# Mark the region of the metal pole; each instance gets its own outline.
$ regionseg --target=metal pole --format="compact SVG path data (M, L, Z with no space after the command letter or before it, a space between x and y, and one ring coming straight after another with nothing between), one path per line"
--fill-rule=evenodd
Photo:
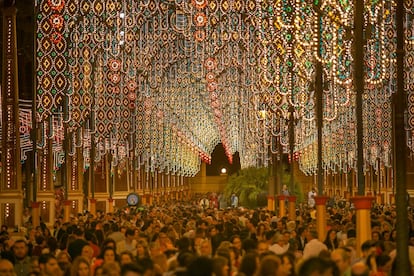
M364 91L364 0L356 0L354 7L354 43L353 47L354 67L354 83L356 95L356 114L357 134L357 173L358 195L362 196L365 195L365 186L363 168L364 164L363 159L363 113L362 98Z
M322 194L323 190L324 174L322 166L322 143L323 121L323 76L322 65L320 61L316 60L315 77L315 93L316 103L317 137L318 137L317 142L317 178L318 194ZM318 24L317 41L318 45L317 50L318 51L317 55L319 55L320 48L319 43L321 39L321 34L320 30L321 26L321 13L318 6Z
M397 51L396 53L397 65L397 90L395 95L394 108L394 142L395 162L396 196L397 218L396 224L397 234L397 246L396 269L396 275L410 275L410 269L411 265L409 259L409 255L407 243L409 238L408 231L408 213L407 209L408 199L406 179L406 157L407 159L405 139L406 135L404 117L404 112L407 107L407 96L404 89L404 61L405 51L404 46L405 42L404 31L404 21L405 17L404 4L404 0L397 0L396 13ZM397 145L395 137L399 137L399 140L404 142Z
M31 198L32 202L37 202L37 192L38 186L37 175L37 130L38 132L36 116L37 94L36 88L37 86L37 74L33 74L33 89L32 112L32 127L31 131L32 147L33 162L32 167L33 168L32 175L32 194ZM33 47L33 70L36 70L37 65L36 50L37 43L36 32L36 25L37 27L36 20L37 11L36 0L33 6Z
M295 124L295 120L294 115L295 117L295 111L293 106L291 102L291 104L289 112L290 117L289 120L289 140L290 156L291 160L290 175L290 185L289 189L292 195L295 193L294 174L294 155L295 135L295 129L294 131Z

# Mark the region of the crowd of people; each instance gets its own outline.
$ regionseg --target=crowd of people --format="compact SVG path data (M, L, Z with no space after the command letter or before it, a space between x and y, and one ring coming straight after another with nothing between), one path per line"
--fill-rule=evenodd
M25 235L11 235L6 226L2 227L0 235L0 275L35 276L39 275L62 276L140 275L191 276L271 276L361 275L376 276L395 275L396 239L395 223L396 219L395 206L383 205L374 206L371 211L372 238L364 242L359 249L356 244L355 211L348 202L343 206L334 205L326 210L329 215L326 238L320 240L316 231L315 222L316 211L313 206L302 205L296 210L296 221L289 221L287 216L279 217L276 212L263 209L250 210L236 205L223 209L207 206L200 206L196 200L194 204L179 202L168 202L163 206L154 206L136 209L128 209L114 213L104 213L98 211L96 215L85 213L72 217L71 222L64 222L59 217L51 230L43 223L34 229L29 227ZM414 233L409 240L410 257L414 265ZM409 219L412 223L412 212Z

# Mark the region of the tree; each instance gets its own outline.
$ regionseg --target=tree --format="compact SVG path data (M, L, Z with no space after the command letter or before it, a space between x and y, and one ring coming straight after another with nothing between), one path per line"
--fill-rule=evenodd
M251 167L244 169L240 170L237 174L234 174L229 177L228 183L225 189L224 193L227 199L234 193L239 197L239 205L241 205L249 208L253 208L264 205L266 204L259 204L261 200L258 200L265 194L267 194L268 182L268 168L257 168Z

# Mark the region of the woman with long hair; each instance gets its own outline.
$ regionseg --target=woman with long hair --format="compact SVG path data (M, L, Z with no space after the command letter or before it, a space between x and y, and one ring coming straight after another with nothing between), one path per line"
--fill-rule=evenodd
M90 264L87 259L81 256L77 256L79 257L76 257L70 269L70 275L73 276L90 276L91 274L91 269Z
M336 232L334 229L330 229L327 233L325 238L324 243L327 247L329 251L332 251L338 248L339 247L339 243Z
M229 268L230 268L228 259L222 256L216 256L212 259L213 263L212 261L213 272L215 276L230 276L229 273Z
M150 258L150 254L149 247L147 242L143 240L138 240L136 246L137 250L136 251L136 258L137 260L142 259Z

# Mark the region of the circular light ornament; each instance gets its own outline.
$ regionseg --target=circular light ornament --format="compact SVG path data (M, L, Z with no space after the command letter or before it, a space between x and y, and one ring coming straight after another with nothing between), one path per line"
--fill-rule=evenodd
M119 71L121 68L121 61L116 59L110 59L108 63L109 69L112 71Z
M63 27L64 23L64 19L62 15L57 14L53 14L50 19L50 22L53 28L59 30Z
M194 18L195 24L197 27L203 27L205 26L207 22L207 18L205 14L201 12L198 12L195 16Z
M216 60L214 59L216 58L210 57L205 60L204 65L207 70L214 70L216 68L217 64Z
M216 90L218 86L217 82L215 81L213 81L207 84L207 90L210 92L212 92Z
M207 3L208 5L207 0L192 0L192 4L195 8L199 10L204 9L207 5Z
M49 0L48 3L49 7L53 10L56 11L61 12L65 5L65 1L63 0Z
M205 31L203 30L196 30L194 33L194 37L195 41L200 42L204 41L206 36L205 33Z
M206 75L206 81L209 83L215 81L215 76L212 72L208 72Z

